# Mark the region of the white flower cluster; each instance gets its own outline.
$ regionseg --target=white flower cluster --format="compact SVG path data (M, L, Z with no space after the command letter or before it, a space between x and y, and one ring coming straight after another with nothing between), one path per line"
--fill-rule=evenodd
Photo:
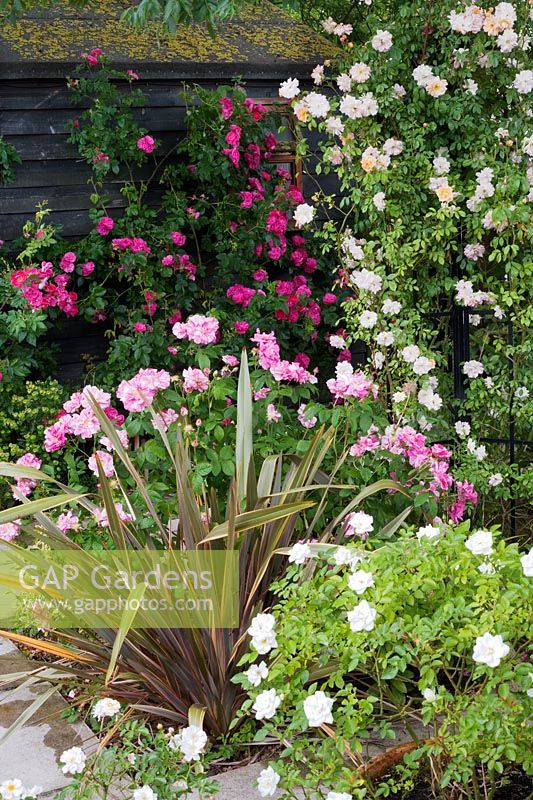
M463 372L468 378L474 379L482 375L485 369L482 363L478 360L472 359L473 360L466 361L463 365Z
M277 647L276 635L274 629L275 623L275 619L273 615L268 613L259 613L254 618L247 632L251 637L251 645L259 654L263 655L268 653L273 649Z
M62 772L65 774L80 774L84 771L86 763L86 755L80 747L73 747L66 750L60 756L59 760L62 765Z
M185 762L198 761L205 748L207 741L207 736L201 727L195 725L191 725L181 730L178 734L173 735L169 741L169 746L172 750L181 752Z
M353 26L350 24L338 23L334 21L331 17L329 17L322 22L322 27L325 32L338 36L339 38L347 36L351 34L353 30Z
M121 706L117 700L105 697L96 702L92 710L92 715L96 720L101 721L108 717L111 718L115 716L120 712Z
M309 92L305 97L297 101L293 106L293 111L295 115L300 122L306 122L311 118L316 119L323 118L327 116L330 110L330 105L329 101L325 95L315 92Z
M477 307L484 304L492 304L494 301L494 296L489 293L480 290L474 291L472 281L461 279L456 283L455 288L456 294L455 299L458 304L467 307Z
M434 74L431 66L422 64L416 67L412 73L413 78L418 86L424 89L431 96L435 98L439 97L445 94L447 90L448 84L447 80L442 79Z
M492 197L496 191L493 183L494 173L492 168L486 167L476 173L476 186L474 195L467 200L466 204L468 209L473 212L478 210L479 207L483 200Z
M375 116L378 112L378 105L372 92L368 92L358 97L348 94L344 95L339 104L339 110L350 119L359 119L371 116Z
M473 439L469 438L467 444L467 451L474 456L476 460L480 462L484 460L487 454L486 446L482 445L478 445Z
M1 800L30 800L30 798L36 798L43 790L41 786L34 786L28 789L24 787L22 781L19 779L7 779L0 784L0 796Z

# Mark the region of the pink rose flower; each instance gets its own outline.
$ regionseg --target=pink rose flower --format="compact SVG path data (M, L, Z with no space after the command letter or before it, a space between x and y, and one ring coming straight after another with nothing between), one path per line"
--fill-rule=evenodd
M179 247L183 247L186 242L186 236L182 233L177 231L173 231L169 234L174 244Z
M74 271L74 267L77 257L75 253L68 251L70 252L65 253L61 259L59 265L62 270L67 273L70 273Z
M224 97L219 100L221 115L224 120L230 119L233 113L233 103L230 98Z
M98 222L96 228L97 233L103 236L108 235L112 231L114 227L114 223L113 219L108 216L103 216Z
M155 147L155 140L149 135L145 135L137 140L137 148L145 153L150 154L154 151Z
M90 275L94 270L96 265L92 262L85 262L85 263L81 265L81 272L82 276L86 277Z
M234 323L234 327L235 331L239 334L246 334L248 331L250 327L249 323L245 321L235 321Z

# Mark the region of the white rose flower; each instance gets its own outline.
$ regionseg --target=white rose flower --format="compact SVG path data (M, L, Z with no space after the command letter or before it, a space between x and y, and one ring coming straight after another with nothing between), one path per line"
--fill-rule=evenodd
M310 727L318 727L324 723L333 724L333 717L331 711L334 701L330 698L322 691L317 691L312 695L308 696L303 703L304 712Z
M429 95L435 98L442 96L446 93L448 84L447 80L435 76L428 81L424 86L424 88Z
M371 74L371 68L366 64L362 62L357 62L350 68L349 72L350 78L355 82L359 84L366 82L369 78Z
M407 396L405 392L401 391L398 391L393 393L392 398L394 404L400 404L404 402L407 398Z
M503 482L503 477L501 473L495 473L489 477L488 482L489 486L494 487L498 486L499 485Z
M448 159L442 156L438 156L433 159L433 166L437 174L437 175L441 176L449 173L451 167L450 163Z
M354 632L369 631L373 629L375 625L375 621L377 614L377 610L369 605L368 601L362 600L353 610L348 612L347 617L350 625L350 629Z
M402 307L400 302L391 300L388 298L383 301L382 307L382 312L387 315L396 315L400 313Z
M329 339L329 345L337 349L343 349L346 347L346 343L343 337L336 335L332 335Z
M466 540L465 545L467 549L475 555L479 555L488 556L492 554L493 550L493 541L492 534L490 531L480 530L475 532Z
M373 356L372 358L372 362L375 369L381 369L381 368L385 362L385 358L384 354L380 352L376 352Z
M344 124L340 117L329 117L326 123L326 132L331 135L341 136L344 130Z
M261 771L257 779L257 787L259 792L262 797L269 797L275 794L281 776L270 766L269 766Z
M395 99L399 99L403 98L406 94L407 93L405 88L402 84L395 83L393 87L393 95Z
M271 650L277 647L277 643L274 630L275 620L273 614L260 613L255 616L248 630L248 634L252 637L251 642L251 646L261 655L267 654Z
M403 348L401 352L402 358L408 363L414 363L420 355L420 351L417 345L410 345Z
M107 717L113 717L120 712L121 706L117 700L110 698L101 698L94 706L92 712L92 716L99 721L100 721Z
M524 575L524 576L529 577L533 577L533 548L531 548L527 554L522 555L520 559Z
M257 696L252 708L255 714L256 720L270 719L274 716L281 703L282 699L277 693L275 689L270 689L262 692Z
M266 632L258 634L252 637L250 644L256 651L260 655L265 655L277 647L277 642L275 633L272 631L266 631Z
M502 53L506 53L510 52L518 45L519 41L518 34L514 31L509 29L504 31L497 37L496 42L498 47Z
M378 318L376 313L372 311L367 311L362 312L359 317L359 323L364 329L369 329L375 326Z
M394 342L394 333L390 331L383 331L376 335L376 343L381 347L386 347L391 346Z
M510 648L503 640L501 635L495 635L488 632L477 637L472 656L473 660L479 663L483 663L493 668L498 666L503 658L509 653Z
M426 374L432 370L435 366L435 361L424 356L420 356L414 360L412 367L414 373L418 375L422 375Z
M207 742L207 735L200 726L190 725L171 738L169 742L169 747L173 750L180 750L186 762L195 761L199 760L200 756L204 749Z
M427 702L433 702L436 700L437 696L436 692L432 689L431 688L427 688L422 691L422 695Z
M146 784L136 789L133 794L133 800L157 800L157 795L150 786Z
M364 560L364 556L362 554L350 548L343 546L337 546L334 552L333 557L334 561L337 566L352 566Z
M484 365L479 361L475 360L471 360L463 363L463 373L468 377L472 379L479 377L484 371Z
M300 92L299 83L298 79L289 78L280 85L279 89L279 93L280 97L287 99L292 99L297 96Z
M373 517L365 512L352 512L345 517L345 535L349 536L354 535L362 535L370 533L373 529Z
M382 211L386 208L386 198L385 193L381 191L377 193L373 196L373 203L377 210Z
M266 664L263 660L258 664L254 664L247 670L246 675L249 682L255 687L259 686L262 681L268 677L268 669Z
M404 143L400 140L395 138L388 138L383 145L383 152L389 156L395 156L400 155L403 151L404 147Z
M308 110L313 118L321 118L326 117L330 110L330 103L325 95L315 92L311 92L307 94L305 98Z
M326 800L353 800L352 795L344 792L335 792L331 791L326 797Z
M491 575L495 573L495 568L493 564L489 561L487 561L478 566L478 571L483 574L487 574Z
M372 48L378 52L386 52L392 47L393 43L393 39L392 35L389 31L383 30L378 30L374 36L371 41Z
M354 591L359 595L363 594L367 588L374 586L373 574L360 569L353 572L348 579L348 585L350 589Z
M420 65L414 69L412 73L413 78L417 84L417 85L424 89L428 82L434 78L433 70L430 66L426 65Z
M428 388L419 390L417 397L419 403L430 410L438 411L442 406L442 399L439 394L434 392L432 388L428 387Z
M307 203L303 203L298 205L295 210L293 215L295 223L297 228L301 228L312 221L315 215L315 208Z
M323 82L324 78L324 66L319 64L315 66L311 73L311 76L315 84L315 85L319 85Z
M479 88L478 84L475 80L471 79L467 79L465 82L464 87L468 93L474 96L477 94Z
M521 386L516 389L515 396L518 399L527 399L529 396L529 391L526 386Z
M303 565L308 559L312 557L312 553L311 549L307 543L297 543L293 545L290 551L288 561L297 565Z
M354 270L351 274L351 280L360 290L369 291L374 294L376 294L382 289L382 278L376 273L365 268ZM364 255L362 248L358 248L361 252L361 259Z
M352 86L352 79L348 74L344 73L339 75L336 79L336 83L340 91L345 92L349 92Z
M275 626L275 619L273 614L267 613L259 613L254 617L248 630L249 635L253 636L266 631L273 631Z
M60 756L59 761L63 764L62 768L63 774L79 774L83 772L86 762L86 755L80 747L73 747L66 750Z
M454 426L456 432L461 438L465 438L469 435L471 431L471 427L469 423L465 421L457 421Z
M514 79L511 85L511 87L515 89L521 94L526 94L530 93L533 88L533 70L521 70L516 74Z
M416 534L419 541L422 541L423 538L431 539L440 536L441 532L440 528L436 526L428 525L427 526L419 528Z

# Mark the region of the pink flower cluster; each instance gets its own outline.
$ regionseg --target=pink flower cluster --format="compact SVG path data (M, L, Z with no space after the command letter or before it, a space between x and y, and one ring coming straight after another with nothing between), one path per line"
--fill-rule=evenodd
M377 388L373 382L360 370L354 371L352 364L346 361L343 361L336 364L336 377L328 380L326 383L329 390L337 402L349 398L353 398L361 400L366 398L371 392L374 398L377 396Z
M231 124L228 132L226 135L225 140L229 147L223 149L223 154L229 158L234 167L238 168L240 161L240 153L239 149L241 134L241 128L235 124Z
M19 493L25 496L29 496L37 484L36 480L32 478L23 478L16 478L16 488ZM30 467L36 469L40 469L42 462L36 455L30 452L28 452L16 460L16 463L21 466Z
M82 390L73 394L63 405L63 409L58 416L57 421L45 429L44 444L46 452L53 452L62 448L66 443L69 434L85 439L89 439L100 431L100 423L91 406L91 399L101 407L108 418L119 427L124 421L124 417L118 410L111 406L111 395L95 386L88 385Z
M240 284L235 284L227 289L226 296L238 305L239 305L245 308L249 306L251 299L257 294L256 289L248 288Z
M20 531L21 519L12 522L0 524L0 541L5 541L9 542L13 540L18 537Z
M315 326L320 325L321 315L320 308L316 302L312 300L305 302L311 295L311 290L307 284L307 279L301 275L296 277L291 281L278 281L276 284L276 294L284 298L288 308L288 312L281 309L276 310L275 315L276 319L280 320L286 320L290 322L297 322L301 314L310 319Z
M466 502L477 503L477 494L468 482L456 481L449 471L450 467L451 451L441 444L429 444L425 435L408 426L387 429L382 435L371 429L367 435L360 438L350 449L350 456L359 457L369 452L382 451L388 454L398 455L405 459L410 466L415 469L427 468L431 476L428 489L437 497L444 491L450 491L455 483L458 496L456 502L447 510L451 521L458 522L463 518Z
M70 279L68 275L63 273L55 274L52 263L43 261L40 268L30 267L12 272L10 276L10 282L12 286L22 289L22 294L33 311L54 307L58 308L68 316L75 316L79 312L76 303L78 295L74 292L69 292L66 287ZM69 260L68 264L72 264L72 271L74 267L74 262ZM62 262L67 265L64 255Z
M145 410L153 401L155 395L158 391L169 387L171 380L170 374L164 370L158 370L151 368L142 368L131 379L122 381L117 388L116 393L118 397L127 411L138 412Z
M258 329L251 339L258 347L258 358L260 366L264 369L269 371L276 380L295 382L299 384L311 383L313 384L317 382L316 376L309 372L300 362L296 360L292 362L280 359L280 351L274 332L266 333L261 333Z
M80 53L80 58L86 61L87 65L90 67L94 67L98 65L100 57L104 54L101 48L93 48L88 54L84 53Z
M179 339L186 339L197 344L210 344L217 340L219 332L219 322L215 317L196 314L189 317L186 323L176 322L172 329L173 334Z
M448 515L452 522L457 523L463 519L467 501L476 506L478 500L478 496L472 484L466 481L456 481L457 499L448 509Z
M122 238L116 238L111 241L114 249L122 251L129 251L132 253L143 253L147 255L151 254L151 249L143 238L135 237L124 237Z
M183 389L185 393L190 393L194 391L202 392L207 390L209 383L209 370L202 371L200 368L191 367L190 368L184 369L182 373L183 377Z

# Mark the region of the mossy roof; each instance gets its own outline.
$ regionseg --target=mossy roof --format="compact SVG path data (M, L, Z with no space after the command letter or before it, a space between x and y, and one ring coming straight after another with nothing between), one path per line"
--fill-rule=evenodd
M50 67L78 61L80 52L85 52L94 47L101 47L113 63L122 65L151 64L163 71L165 65L182 65L192 72L206 72L210 65L233 65L252 66L267 73L292 65L313 64L335 55L336 47L304 24L267 2L248 7L231 20L219 23L215 36L211 36L203 24L179 28L175 36L170 36L157 25L150 23L139 32L120 22L120 14L130 4L125 0L100 0L94 9L77 9L60 0L47 9L28 12L13 24L4 23L0 32L0 65L18 66L44 64Z

